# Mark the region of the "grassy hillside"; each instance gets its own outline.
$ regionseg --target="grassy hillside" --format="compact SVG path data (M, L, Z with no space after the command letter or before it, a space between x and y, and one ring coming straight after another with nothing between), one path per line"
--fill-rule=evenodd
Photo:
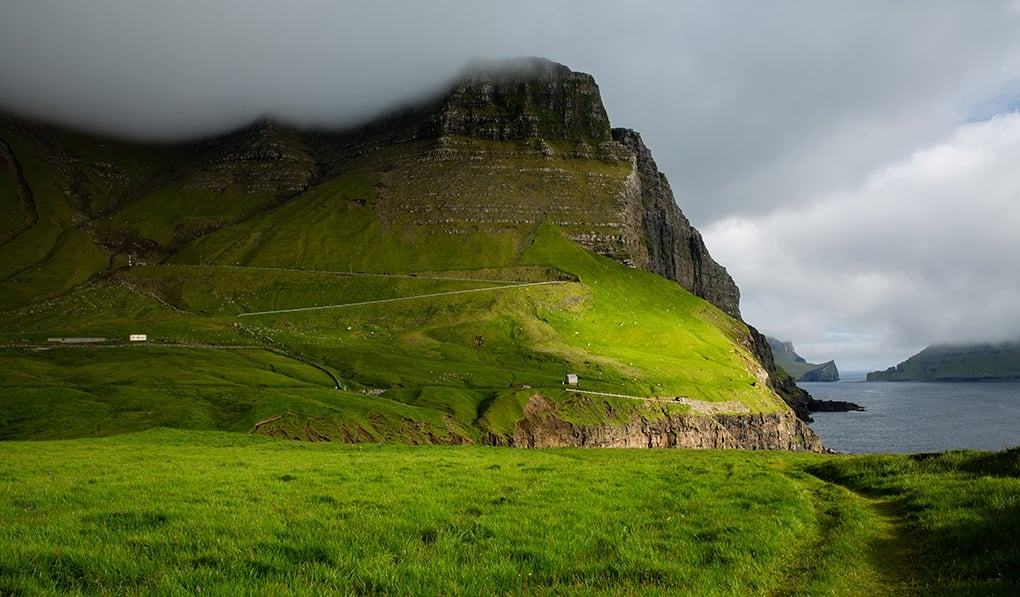
M542 450L530 451L468 447L344 446L275 441L244 435L162 429L101 439L1 444L0 475L0 593L185 594L494 594L901 595L1016 594L1020 580L1016 549L1019 453L952 453L941 456L835 456L731 451Z
M670 282L583 252L550 228L539 233L532 250L524 254L517 272L526 278L562 277L555 257L569 257L578 280L511 283L496 278L439 279L421 276L389 277L209 266L139 267L96 282L62 298L7 314L7 324L21 339L1 353L4 393L3 437L78 437L168 425L200 429L246 430L261 418L288 411L297 412L328 437L401 438L407 419L421 421L437 437L463 436L475 442L486 431L508 432L534 390L569 404L571 397L560 385L566 371L579 373L585 389L637 396L683 396L706 401L738 401L762 413L780 410L784 405L749 372L752 356L733 342L746 332L742 326ZM124 338L131 333L147 333L150 339L145 345L65 346L45 343L52 336ZM596 398L606 409L588 407L588 420L640 411L646 404L630 399ZM70 409L66 423L41 429L32 423ZM391 417L396 431L383 431L378 423ZM422 438L407 430L404 440L421 442ZM339 378L341 391L328 374L315 364ZM381 419L373 425L366 421L372 413Z
M564 392L562 382L566 373L577 373L585 390L639 398L676 398L731 404L753 413L785 411L753 356L746 327L671 282L591 253L571 240L618 220L630 162L610 153L597 160L562 140L542 146L445 136L441 142L362 146L327 136L314 141L323 163L311 161L310 139L265 125L223 140L186 147L136 147L19 125L0 129L11 154L0 189L13 227L30 199L39 221L1 244L6 269L0 279L1 438L9 439L105 435L159 426L245 431L267 417L292 413L259 430L287 436L343 440L471 442L511 432L529 397L538 391L562 407L562 416L579 424L688 412L689 406ZM110 338L105 345L59 345L47 338ZM125 343L128 334L147 334L146 346Z

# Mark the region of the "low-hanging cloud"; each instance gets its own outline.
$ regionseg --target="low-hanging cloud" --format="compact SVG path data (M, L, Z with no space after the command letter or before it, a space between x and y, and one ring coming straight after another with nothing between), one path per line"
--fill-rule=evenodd
M127 0L5 0L0 21L0 107L138 137L180 138L227 130L267 114L299 124L347 126L443 87L473 58L544 56L596 75L613 124L640 130L673 186L682 207L697 225L738 213L767 213L779 205L798 205L831 188L856 183L871 170L937 140L984 102L1005 92L1004 81L1020 79L1020 16L1011 2L964 3L923 0L900 2L718 2L709 0L610 2L520 0L516 2L382 0L375 2L208 0L201 2L155 3Z

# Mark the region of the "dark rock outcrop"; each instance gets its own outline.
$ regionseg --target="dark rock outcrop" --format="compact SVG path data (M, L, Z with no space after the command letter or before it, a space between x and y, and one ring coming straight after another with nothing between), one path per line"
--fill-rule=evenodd
M860 411L865 411L864 407L852 402L844 401L821 400L811 399L808 404L809 412L837 412Z
M429 120L431 136L460 135L496 141L510 141L534 138L584 140L597 142L610 140L609 119L601 99L599 88L591 75L574 71L563 65L539 58L525 58L475 64L466 71L461 81L443 99Z
M739 319L739 290L725 269L711 258L699 231L693 227L678 206L665 176L659 171L650 151L645 145L637 132L620 128L612 130L613 138L633 153L635 177L627 203L632 215L632 226L626 238L627 246L632 261L637 266L677 282L689 291L715 305L731 316Z

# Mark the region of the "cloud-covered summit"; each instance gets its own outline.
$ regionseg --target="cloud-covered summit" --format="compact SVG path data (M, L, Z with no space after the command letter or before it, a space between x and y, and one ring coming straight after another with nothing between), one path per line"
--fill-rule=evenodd
M963 293L931 293L936 273L970 288L974 299L993 300L1019 248L978 226L992 212L1011 216L1010 203L990 207L972 198L988 195L988 182L955 167L962 154L947 154L957 193L950 194L920 178L938 174L911 163L945 146L993 144L996 134L1008 135L1008 116L1020 102L1020 2L997 0L977 3L931 0L837 2L663 1L607 2L522 0L514 3L392 0L373 2L208 0L201 2L154 3L125 0L6 0L0 10L0 108L122 135L175 139L230 130L265 115L296 124L337 127L353 124L444 89L472 59L541 55L596 77L613 125L640 130L687 216L708 234L709 248L734 273L747 305L774 303L774 308L744 311L755 326L792 339L805 351L818 344L823 360L850 346L859 353L881 345L924 346L941 330L984 329L973 313L996 312L994 304L976 309ZM957 231L986 262L969 262L961 272L931 239L945 226L884 218L896 231L862 229L850 214L876 209L881 178L896 171L904 194L882 191L882 209L897 212L925 204L931 214L956 214ZM807 254L823 255L849 273L839 299L812 304L814 317L826 323L809 326L803 305L789 297L819 294L817 275L783 279L772 265L772 283L756 279L757 255L770 249L764 232L803 235L775 249L776 263L802 262ZM924 326L888 310L895 298L918 301L912 313L929 313ZM1003 172L991 197L1009 197L1011 182ZM807 245L819 220L831 216L826 234ZM914 274L876 266L914 263ZM866 366L884 366L884 354ZM753 229L762 246L749 241Z

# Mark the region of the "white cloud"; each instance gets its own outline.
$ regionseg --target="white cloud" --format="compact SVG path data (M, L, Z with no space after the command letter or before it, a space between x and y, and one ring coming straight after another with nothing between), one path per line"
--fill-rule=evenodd
M719 222L704 231L713 255L728 268L742 290L744 317L769 333L809 346L815 359L847 358L851 367L873 368L891 365L931 342L1002 339L1020 336L1020 174L1020 114L1009 113L984 122L961 125L945 142L917 152L901 162L876 171L856 188L830 191L801 209L785 209L760 217L734 217ZM875 354L860 353L866 338L874 338Z

